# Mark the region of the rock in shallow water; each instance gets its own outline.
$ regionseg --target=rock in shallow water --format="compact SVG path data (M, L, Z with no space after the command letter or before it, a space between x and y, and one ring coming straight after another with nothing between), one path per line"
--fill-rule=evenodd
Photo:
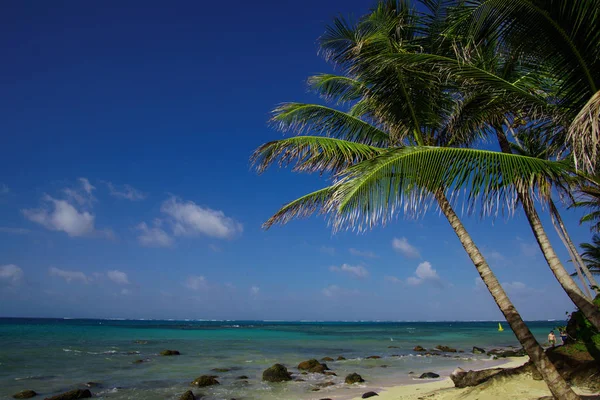
M272 382L279 382L288 381L292 380L291 375L285 366L281 364L275 364L264 371L262 377L263 381Z
M367 392L362 395L363 400L364 399L376 396L378 396L378 394L376 392L370 391L371 392Z
M329 370L329 369L326 364L322 363L315 359L309 359L311 360L304 361L299 364L297 368L300 370L304 370L311 373L323 373L327 370Z
M171 356L180 355L180 352L176 350L164 350L160 352L160 355L165 356Z
M70 391L45 399L48 400L74 400L86 398L91 398L92 396L91 392L87 389L84 390L78 389Z
M441 375L431 372L427 372L422 374L419 376L419 379L428 379L439 378L440 376Z
M443 345L439 345L435 347L436 349L441 351L444 352L449 352L456 353L457 351L457 350L448 346Z
M345 383L348 384L360 383L364 382L364 380L361 375L360 375L356 373L352 373L352 374L347 375L345 379Z
M450 377L454 383L456 388L463 388L478 385L488 380L493 376L499 373L504 369L498 368L488 369L477 371L473 371L471 370L467 372L460 368L456 368L452 373Z
M485 354L485 349L478 347L474 346L472 349L472 353L475 354Z
M220 384L216 377L211 375L203 375L191 382L191 386L192 385L199 387L203 387L215 385L219 385Z
M194 394L191 390L189 390L184 393L184 394L180 396L179 400L196 400L196 398Z
M13 398L18 399L26 399L31 398L36 396L37 394L35 391L31 390L24 390L22 391L17 393L12 396Z
M417 346L413 349L413 351L422 352L426 351L426 349L419 345Z

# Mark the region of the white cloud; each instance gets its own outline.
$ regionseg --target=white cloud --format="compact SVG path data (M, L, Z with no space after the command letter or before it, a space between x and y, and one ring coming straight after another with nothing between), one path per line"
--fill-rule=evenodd
M336 251L334 247L322 246L321 245L320 252L326 254L327 254L331 256L335 255Z
M69 283L73 281L79 281L83 283L90 283L90 278L80 271L71 271L59 269L60 268L51 267L49 270L49 274L52 276L57 276L62 278Z
M68 202L64 200L59 200L47 195L43 197L49 206L37 209L26 209L22 210L25 217L31 221L39 224L50 230L65 232L72 237L91 235L95 230L94 226L95 216L85 210L81 212Z
M400 238L394 238L392 242L392 247L397 251L403 255L408 258L420 258L420 253L415 247L408 243L408 240L404 237Z
M394 276L385 276L385 281L390 282L395 284L399 284L403 282L398 278Z
M218 246L214 244L209 244L209 247L212 251L217 252L217 253L222 251L222 249Z
M139 243L143 246L148 247L169 247L173 245L173 240L171 236L165 231L157 226L150 228L144 221L135 228L141 232L138 238Z
M336 285L331 285L327 287L323 289L322 288L322 293L327 297L333 297L341 291L340 287Z
M507 293L514 295L520 295L529 293L532 289L528 287L525 283L517 281L513 281L515 282L505 282L501 284L501 285Z
M91 206L96 199L93 195L93 192L96 188L91 184L87 178L79 178L78 181L80 185L75 188L67 188L63 189L63 191L69 199L73 200L80 205L84 205Z
M22 228L1 227L0 227L0 232L5 233L18 235L22 234L26 234L30 233L30 230Z
M409 285L419 285L423 283L432 283L441 286L442 282L436 270L432 268L431 262L425 261L418 265L415 271L415 276L408 277L406 281Z
M121 271L115 270L109 270L107 273L107 277L116 284L125 285L129 284L129 282L127 274Z
M539 246L535 243L527 243L521 242L520 245L521 251L524 256L533 258L537 256L540 251Z
M197 290L206 289L208 286L207 282L204 276L189 276L186 281L184 285L188 288L193 290Z
M366 278L369 274L368 270L362 266L352 266L347 264L343 264L339 267L335 266L332 266L328 269L333 272L337 272L346 273L354 277L359 278Z
M115 185L111 182L105 182L108 188L110 193L113 197L130 200L131 201L135 201L144 200L147 196L146 194L135 188L130 185L126 184L122 185L120 188Z
M173 227L173 233L177 236L188 236L203 235L223 239L231 238L243 231L242 224L227 216L221 211L201 207L190 201L185 202L174 196L162 203L161 211L168 216Z
M121 291L121 295L130 295L131 293L132 292L128 289L122 289Z
M260 288L256 286L252 286L250 289L251 294L255 296L259 294L260 290Z
M354 248L350 248L349 251L352 255L361 257L370 258L375 258L379 257L373 252L369 251L361 251Z
M9 187L5 184L0 184L0 195L7 194L11 191L10 190Z
M4 281L10 284L16 284L22 279L23 275L23 270L19 267L13 264L8 264L6 265L0 266L0 281Z

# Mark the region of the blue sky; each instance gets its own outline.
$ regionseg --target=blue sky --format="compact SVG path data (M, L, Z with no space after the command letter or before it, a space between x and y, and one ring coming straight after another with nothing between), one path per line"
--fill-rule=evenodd
M0 93L0 316L249 319L372 320L405 320L492 319L501 317L488 292L477 283L477 274L446 221L435 211L416 221L400 216L397 222L364 234L343 232L333 235L323 218L300 220L265 232L260 225L284 203L323 185L319 178L273 169L260 176L250 169L249 156L258 145L283 136L266 125L270 110L283 101L320 101L306 89L305 79L312 74L332 71L318 55L316 41L332 18L340 14L362 15L370 5L361 1L311 1L268 4L241 2L214 3L183 1L167 7L164 2L108 1L96 4L71 1L46 3L24 1L7 4L0 16ZM465 216L466 225L525 318L532 319L560 318L573 307L554 279L537 248L524 216L519 211L513 219L484 220ZM578 226L579 213L565 210L564 217L576 243L590 240L588 228ZM546 218L546 227L564 263L568 257Z

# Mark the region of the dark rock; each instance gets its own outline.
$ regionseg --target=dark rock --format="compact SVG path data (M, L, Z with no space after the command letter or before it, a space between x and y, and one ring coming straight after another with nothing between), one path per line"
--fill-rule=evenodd
M432 379L441 377L438 374L431 372L427 372L422 374L419 376L419 379Z
M145 345L148 344L148 341L144 340L135 340L134 343L137 344Z
M387 365L383 364L385 365L380 365L380 368L388 368L388 365Z
M492 377L503 371L503 368L497 368L487 369L476 371L471 370L467 372L460 368L456 368L452 373L450 377L454 383L456 388L463 388L467 387L476 386L488 380Z
M414 371L411 371L407 374L411 375L414 374Z
M165 356L171 356L180 355L180 352L176 350L164 350L160 352L160 355Z
M312 373L323 373L327 370L329 369L326 364L322 363L321 363L315 359L311 359L311 360L304 361L299 364L298 367L299 370L303 370Z
M492 356L499 358L514 357L520 357L525 356L527 355L526 351L522 348L517 350L501 349L494 349L488 352L487 351L487 355Z
M244 375L240 376L235 379L245 380L243 379L249 379L248 376Z
M337 359L338 361L345 360L346 360L346 358L342 356L338 356Z
M146 361L142 359L138 359L132 362L134 364L140 364L145 362Z
M277 382L290 381L291 379L291 373L289 373L286 367L281 364L275 364L264 371L262 377L263 381L273 382Z
M398 346L388 346L388 348L392 349L393 348L401 348Z
M485 349L478 347L474 346L472 350L472 353L475 354L485 354Z
M216 372L223 373L231 371L231 369L229 368L215 368L211 369L211 371Z
M436 349L441 351L444 352L449 352L456 353L457 351L457 350L448 346L440 345L439 345L435 347Z
M366 357L366 359L379 359L382 357L378 356L370 356Z
M333 400L329 398L324 398L322 399L318 399L321 400Z
M73 400L87 398L91 398L92 396L91 392L87 389L84 390L78 389L70 391L45 399L48 400Z
M330 357L324 357L320 360L323 361L334 361L334 359Z
M376 396L378 396L378 394L376 392L370 391L371 392L367 392L362 395L363 400L364 399Z
M328 371L324 372L325 375L330 376L336 376L338 375L334 372L330 371Z
M419 345L417 346L413 349L413 351L422 352L426 351L426 349Z
M195 400L196 398L194 394L191 390L189 390L184 393L184 394L180 396L179 400Z
M347 375L345 379L345 383L348 384L360 383L364 382L364 380L360 375L356 373L352 373L352 374Z
M85 383L85 386L89 388L92 388L100 386L100 383L96 382L94 382L90 381L90 382Z
M307 380L300 378L295 378L294 381L297 382L304 382Z
M199 387L203 387L215 385L219 385L220 384L216 377L211 375L203 375L191 382L191 385Z
M22 391L17 393L12 396L13 398L18 399L26 399L31 398L36 396L37 394L35 391L31 390L24 390Z

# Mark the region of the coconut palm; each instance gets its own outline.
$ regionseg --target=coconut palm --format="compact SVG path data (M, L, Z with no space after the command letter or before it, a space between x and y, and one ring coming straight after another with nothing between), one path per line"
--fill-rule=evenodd
M580 248L584 250L582 254L583 259L592 273L595 274L600 275L600 235L596 234L592 236L592 243L584 243L580 244Z
M600 14L600 0L573 1L569 0L467 0L456 16L455 31L477 38L499 41L507 52L530 65L533 73L539 75L541 66L548 85L552 87L555 95L552 100L554 106L560 109L560 113L555 114L557 124L568 132L568 139L577 163L591 173L595 170L600 148L600 48L600 25L598 21Z
M577 194L577 200L574 204L575 207L588 209L590 211L579 220L582 224L587 222L591 223L590 229L594 232L600 232L600 175L598 175L591 177L581 184L577 189L576 196Z
M571 86L553 80L553 70L550 63L534 52L527 54L528 46L520 46L514 37L503 31L505 25L499 18L506 18L502 6L523 11L533 2L527 0L488 0L461 2L452 15L451 28L445 30L441 36L448 42L452 43L453 53L429 52L424 48L415 51L375 54L368 59L383 70L393 66L420 71L427 70L446 79L456 82L460 92L467 91L483 98L478 103L485 102L487 110L484 119L490 133L496 138L503 153L512 154L506 131L511 119L526 118L525 124L534 123L558 133L566 133L568 128L568 115L573 115L575 92L584 90L585 86L578 85L574 77ZM518 197L540 248L553 274L570 298L594 326L600 329L600 311L584 294L561 263L549 240L530 194L525 190L519 189ZM564 5L564 0L556 0ZM501 10L496 12L494 6Z
M534 184L561 177L566 168L565 164L516 155L457 147L472 142L480 131L478 121L474 120L470 135L454 135L449 127L468 107L469 97L458 98L437 75L425 70L412 70L393 67L380 69L371 62L363 62L379 52L403 52L408 48L442 46L432 35L435 30L439 31L443 16L419 18L404 2L397 3L389 1L380 3L373 12L354 26L338 18L321 41L322 50L331 61L347 73L341 76L322 75L310 79L313 88L325 97L340 103L349 103L349 109L345 111L322 105L291 103L283 104L275 110L273 120L279 129L299 133L310 131L314 136L299 136L267 143L255 151L253 159L260 173L274 163L293 166L296 171L321 173L333 180L330 185L287 204L265 223L266 227L315 213L327 213L335 229L348 228L367 229L390 220L402 209L409 214L420 214L433 204L437 205L447 219L512 329L557 398L572 399L578 398L557 372L523 321L455 212L452 204L460 201L459 191L465 190L467 195L462 197L469 207L487 213L512 206L518 188L529 193L534 188L544 191L545 185ZM426 1L424 5L433 7L444 2Z

